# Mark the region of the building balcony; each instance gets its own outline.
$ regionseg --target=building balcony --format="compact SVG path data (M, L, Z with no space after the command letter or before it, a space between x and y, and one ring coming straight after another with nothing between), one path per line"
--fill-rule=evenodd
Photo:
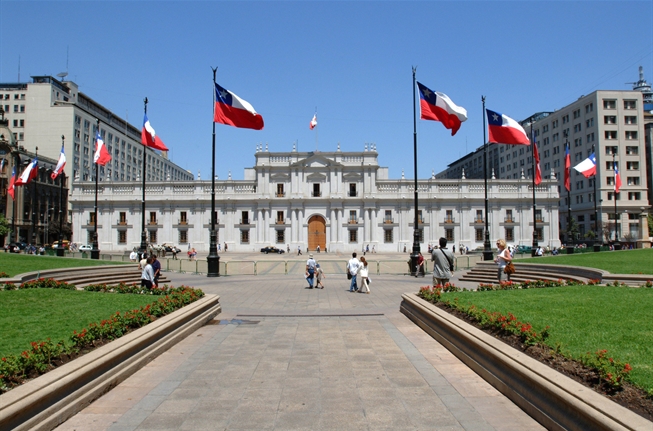
M250 223L249 219L247 218L243 219L240 219L240 223L238 224L245 225L249 225Z
M156 218L155 220L151 219L147 221L147 225L158 225Z
M320 191L313 191L311 194L312 197L321 197L322 195Z
M187 219L180 219L179 221L178 219L178 224L181 225L188 225L188 223Z
M125 220L120 220L118 221L117 221L116 225L123 226L127 225L129 223Z
M505 223L515 223L515 219L512 217L505 217L504 220Z
M455 219L451 217L447 217L444 219L444 223L448 223L451 224L455 223Z
M349 191L347 195L349 197L357 197L358 195L359 194L355 191Z
M275 224L280 225L286 224L285 220L275 220Z
M285 197L285 192L278 192L274 195L277 197Z
M478 217L474 219L473 223L478 224L484 224L484 220L485 219L481 218Z
M391 218L385 218L383 221L384 224L393 224L394 222L395 221Z
M348 224L358 224L358 220L356 219L349 219L348 222Z

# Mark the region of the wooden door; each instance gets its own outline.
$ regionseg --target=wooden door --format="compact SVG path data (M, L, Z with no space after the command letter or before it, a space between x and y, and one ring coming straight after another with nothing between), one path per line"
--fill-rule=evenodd
M320 246L321 251L324 251L326 246L326 225L325 220L322 216L315 215L310 218L308 222L308 246L309 250L316 250L317 246Z

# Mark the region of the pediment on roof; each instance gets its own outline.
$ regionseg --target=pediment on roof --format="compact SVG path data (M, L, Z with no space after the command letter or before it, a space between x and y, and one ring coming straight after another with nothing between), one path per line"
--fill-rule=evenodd
M350 172L349 173L345 173L342 177L344 182L352 182L361 181L363 178L362 174L355 172Z
M308 175L306 177L307 182L311 183L318 182L326 182L327 178L327 176L326 175L321 173L316 172Z
M313 154L308 157L304 159L299 161L292 166L316 169L325 168L329 167L342 166L342 164L323 156L319 154Z
M290 179L290 175L287 173L279 172L281 173L272 173L270 176L270 180L273 181L289 181Z

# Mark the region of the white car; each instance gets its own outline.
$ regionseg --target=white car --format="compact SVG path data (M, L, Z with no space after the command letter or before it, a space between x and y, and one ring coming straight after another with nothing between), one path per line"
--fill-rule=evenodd
M80 251L90 251L92 250L92 246L88 245L80 245L78 249Z

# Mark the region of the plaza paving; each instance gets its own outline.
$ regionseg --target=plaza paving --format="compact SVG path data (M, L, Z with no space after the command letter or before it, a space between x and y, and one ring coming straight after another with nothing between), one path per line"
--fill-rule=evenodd
M538 430L542 427L399 312L402 293L416 291L431 280L406 276L373 276L370 295L348 292L348 281L342 274L327 274L324 290L308 289L303 277L288 275L208 277L198 275L167 273L174 285L186 284L220 296L223 312L211 324L204 326L63 424L57 430L466 430Z

